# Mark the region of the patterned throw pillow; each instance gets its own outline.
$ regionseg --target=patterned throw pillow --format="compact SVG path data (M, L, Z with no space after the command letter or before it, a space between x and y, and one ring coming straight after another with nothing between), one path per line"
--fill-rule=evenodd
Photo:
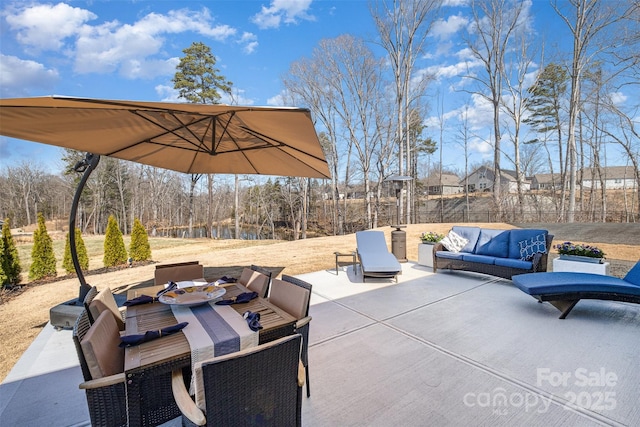
M468 239L464 238L453 231L450 231L446 237L441 240L441 242L446 249L451 252L457 253L468 243Z
M540 234L529 239L526 239L518 242L520 250L520 259L524 261L529 261L533 258L536 253L546 253L546 238L544 234Z

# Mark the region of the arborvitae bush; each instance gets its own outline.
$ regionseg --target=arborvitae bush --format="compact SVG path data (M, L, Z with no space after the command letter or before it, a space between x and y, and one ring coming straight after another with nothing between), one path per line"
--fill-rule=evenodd
M21 265L20 265L18 252L10 230L10 221L7 217L4 221L2 229L2 234L0 238L0 288L5 286L18 284L21 279Z
M33 236L34 242L31 255L32 259L32 263L29 272L29 279L36 280L49 277L54 277L57 275L55 254L54 253L52 240L47 231L44 217L42 213L38 213L38 227L34 232Z
M75 231L75 239L76 251L78 259L79 264L82 271L87 271L89 267L89 261L87 253L86 247L83 240L80 229L76 228ZM68 232L67 234L63 262L63 267L67 273L75 273L75 268L71 256L70 235Z
M125 264L127 260L127 253L122 234L119 228L116 220L114 216L110 214L108 221L104 243L104 253L103 262L105 267L117 266L118 265Z
M129 252L130 257L134 261L143 261L151 259L151 251L148 239L147 231L139 220L135 217L132 231Z

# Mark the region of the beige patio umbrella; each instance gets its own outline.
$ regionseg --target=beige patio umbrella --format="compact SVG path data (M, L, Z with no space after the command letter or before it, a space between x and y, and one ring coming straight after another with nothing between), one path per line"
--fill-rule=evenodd
M79 150L187 173L256 174L329 178L330 173L308 110L299 108L239 106L106 100L54 96L48 97L0 99L0 135Z
M282 107L256 107L179 103L144 102L94 99L54 96L33 98L0 99L0 135L88 152L85 161L76 164L76 170L84 173L76 191L71 209L69 230L74 230L77 207L82 190L90 174L103 155L186 173L251 174L329 178L330 173L308 110ZM51 325L58 327L71 327L82 309L82 302L90 287L86 282L78 261L75 244L75 233L69 233L71 256L80 284L79 299L65 302L51 309Z

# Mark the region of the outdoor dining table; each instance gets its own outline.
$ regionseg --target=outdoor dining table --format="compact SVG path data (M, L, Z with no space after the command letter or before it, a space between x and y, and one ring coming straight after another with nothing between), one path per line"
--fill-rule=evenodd
M127 399L129 403L129 426L145 425L143 418L146 410L175 410L171 388L171 372L175 369L191 367L191 349L188 341L182 331L174 334L135 346L125 348L125 372L127 383ZM265 299L258 297L246 303L230 305L240 316L247 311L260 313L260 323L263 327L258 331L260 344L274 340L294 333L295 318ZM154 303L131 306L127 308L125 327L125 335L143 334L147 331L160 329L178 323L170 305L154 301ZM142 295L155 295L164 286L152 286L129 290L127 294L128 300ZM238 283L221 284L227 290L222 299L229 299L249 290Z

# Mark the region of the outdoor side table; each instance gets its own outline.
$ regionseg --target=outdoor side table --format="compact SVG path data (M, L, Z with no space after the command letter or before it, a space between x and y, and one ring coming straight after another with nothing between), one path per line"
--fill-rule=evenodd
M355 274L357 274L357 268L356 270L357 260L357 256L356 251L353 251L349 253L341 252L338 251L334 252L335 256L336 270L336 274L338 274L339 270L339 258L342 257L351 257L351 261L353 269Z

